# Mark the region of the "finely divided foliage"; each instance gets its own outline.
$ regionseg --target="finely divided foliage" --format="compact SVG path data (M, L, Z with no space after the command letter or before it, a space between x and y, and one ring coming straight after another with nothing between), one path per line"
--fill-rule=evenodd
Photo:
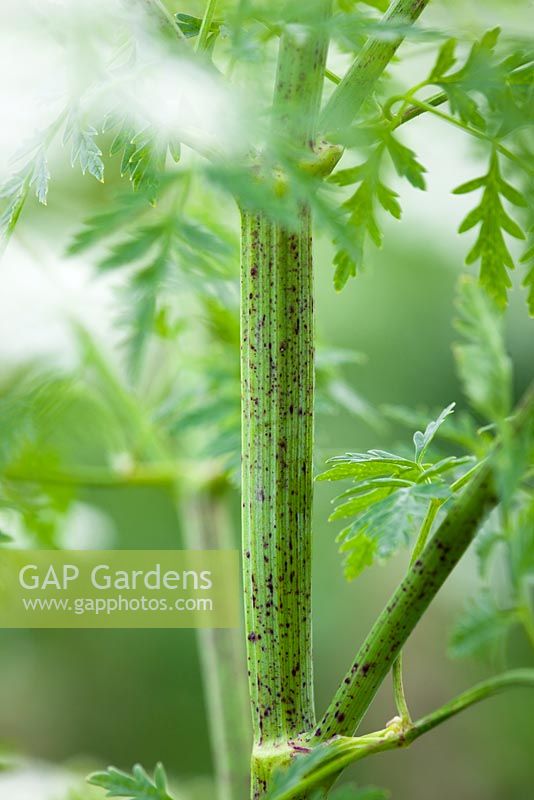
M487 655L504 659L508 633L515 625L534 643L530 587L534 573L533 390L514 408L512 363L505 346L503 317L516 261L526 265L523 281L531 314L534 308L532 165L528 137L533 125L533 44L494 29L476 36L459 31L455 39L417 21L429 0L383 0L295 3L207 3L202 17L170 13L160 0L142 0L146 15L113 39L113 65L127 54L127 70L107 65L17 157L12 175L1 188L0 236L6 244L32 195L43 205L49 196L51 147L65 145L71 166L101 182L118 171L130 192L106 200L106 210L90 218L72 240L69 254L93 259L100 274L117 279L124 347L118 370L85 332L76 328L80 366L72 375L49 374L32 365L3 386L0 401L0 506L15 512L27 537L45 547L60 546L64 519L85 487L159 485L209 508L208 521L239 484L240 446L242 450L243 555L250 699L255 736L250 776L247 721L236 717L232 694L217 698L210 712L219 800L241 800L250 777L253 799L382 800L389 794L373 787L330 789L345 767L372 754L408 744L464 708L511 686L533 686L532 670L513 670L479 684L428 716L412 723L402 685L401 649L445 580L474 539L481 583L451 635L450 652L455 657ZM320 721L316 721L312 687L311 618L311 522L314 409L351 411L383 431L381 415L344 381L339 369L355 355L325 350L314 365L312 234L319 228L333 240L334 287L340 291L366 264L369 244L381 246L383 211L399 221L404 190L424 191L432 171L406 143L404 126L416 126L422 114L457 130L478 146L474 156L484 164L452 191L459 196L477 194L459 232L477 231L466 258L468 267L479 263L479 277L463 277L458 291L455 360L467 407L457 410L453 402L433 415L389 407L383 415L416 430L411 443L333 457L317 481L348 481L330 518L345 525L338 537L347 579L411 545L410 568L362 644ZM243 142L228 145L185 124L161 131L150 116L124 108L103 114L92 101L99 92L107 99L137 59L146 34L153 54L179 53L181 70L191 66L230 92L242 109ZM162 766L151 777L138 765L130 774L113 769L90 776L91 784L125 800L171 800ZM356 737L355 730L392 667L398 715L382 730ZM434 51L425 78L409 87L395 60L422 43ZM211 641L206 693L213 700L209 668L240 662L241 649L225 637ZM349 55L352 63L344 77L331 70L328 49ZM238 301L238 238L232 222L241 214L241 328ZM499 558L506 580L498 594L492 584L493 564ZM222 532L210 521L209 546L229 546ZM10 546L12 531L0 532L0 546ZM238 691L246 671L232 675ZM520 253L513 242L527 239Z
M106 772L93 773L88 779L90 784L103 788L106 792L106 796L112 798L120 797L129 800L172 800L167 788L167 779L163 766L159 763L155 769L152 779L140 765L135 765L131 775L110 767Z
M466 258L466 263L470 264L480 260L480 282L500 306L506 305L507 291L512 283L507 271L514 269L514 263L504 237L504 232L517 239L524 239L525 235L516 221L512 219L505 209L503 201L507 201L515 206L524 207L526 203L522 196L502 175L497 151L493 148L488 172L484 175L469 181L456 188L453 193L460 195L483 189L480 202L466 217L459 228L461 234L480 224L478 238Z
M355 485L334 499L339 505L329 518L333 521L353 517L357 518L339 534L340 550L345 556L345 574L348 579L355 579L364 568L371 565L376 557L383 559L392 556L400 546L409 542L412 535L423 522L451 497L455 486L454 482L475 459L470 456L448 456L432 461L425 460L427 449L443 424L455 408L451 403L435 420L430 422L423 431L417 431L413 436L414 456L409 458L378 450L347 455L331 459L334 466L318 476L318 480L329 481L352 479Z

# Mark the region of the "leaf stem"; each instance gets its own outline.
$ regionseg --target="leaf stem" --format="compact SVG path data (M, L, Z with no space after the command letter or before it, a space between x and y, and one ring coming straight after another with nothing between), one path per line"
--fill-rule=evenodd
M207 48L208 40L217 4L217 0L208 0L201 25L195 48L196 52L204 52Z
M409 724L411 721L411 717L405 693L403 675L403 655L401 650L393 665L392 673L394 697L397 711L404 724Z
M440 508L443 504L443 499L439 498L434 498L430 501L428 509L422 524L410 558L410 566L413 566L426 546L429 535L434 521Z
M389 63L405 37L399 35L394 37L385 37L369 39L345 76L330 97L322 113L321 128L327 135L335 132L350 124L358 113L362 105L369 96L378 80ZM415 22L430 0L396 0L381 20L384 25L401 22L408 23Z
M241 317L242 371L242 513L245 616L250 697L253 722L252 798L265 797L275 763L287 758L288 742L313 728L315 723L311 637L311 535L314 381L314 316L310 210L304 202L292 229L268 217L267 213L242 210ZM281 36L272 113L275 131L295 148L312 150L323 85L328 39L325 26L288 25ZM331 0L316 0L317 14L326 17L331 13Z
M413 104L413 105L407 107L395 122L394 129L412 120L425 113L425 110L418 105ZM448 101L448 95L444 92L440 92L427 99L425 102L434 108L440 106Z
M410 558L410 568L417 560L425 547L434 522L439 510L447 499L433 498L430 503L421 527ZM403 722L411 722L409 710L405 695L403 675L403 655L401 651L392 668L392 673L394 697L397 710ZM477 464L450 486L453 494L463 488L481 464Z
M484 132L470 126L458 119L437 109L436 106L424 101L412 98L413 105L421 109L421 113L425 111L430 113L468 133L472 136L493 145L496 150L510 160L518 164L527 173L534 174L534 169L512 151L495 139Z
M426 545L433 523L442 504L443 500L439 498L433 498L430 502L410 558L410 568L416 562ZM394 694L397 710L403 722L409 722L411 719L404 689L403 672L403 657L401 651L398 657L394 663L392 668Z
M336 735L352 734L359 724L369 705L407 639L450 573L468 548L485 516L498 502L493 479L493 464L491 458L475 474L471 482L455 500L437 530L394 593L363 643L353 663L344 677L331 703L313 735L314 741L325 741ZM534 385L526 393L512 424L516 436L524 436L534 426Z

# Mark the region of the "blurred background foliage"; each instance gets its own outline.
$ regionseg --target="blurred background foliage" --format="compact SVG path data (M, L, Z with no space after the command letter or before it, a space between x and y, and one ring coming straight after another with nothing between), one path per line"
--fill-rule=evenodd
M59 149L50 155L53 177L45 210L31 197L2 263L0 314L0 463L16 477L45 467L51 481L34 490L30 483L14 480L2 500L1 529L20 542L72 547L169 548L184 546L184 515L174 482L194 487L219 474L220 463L235 472L237 344L236 311L237 213L227 197L194 181L187 188L197 222L223 213L221 230L206 229L201 247L206 260L216 265L212 289L199 300L186 231L176 242L184 268L166 276L157 309L146 308L110 267L96 272L95 265L109 250L66 252L85 219L109 210L118 191L127 189L116 162L107 162L105 184L71 170ZM317 327L320 359L316 468L321 471L326 458L347 450L392 449L407 436L405 427L380 413L384 405L402 405L429 413L457 400L459 413L464 405L452 354L455 293L467 246L455 233L471 202L451 194L453 187L479 172L486 159L482 149L435 119L422 118L404 134L427 168L427 193L399 185L405 218L384 223L384 248L369 255L365 270L338 295L332 285L333 248L325 236L316 242ZM0 741L7 752L72 768L163 761L177 785L195 780L199 796L209 796L201 777L210 775L210 753L194 632L188 631L0 631ZM534 739L531 710L521 694L506 694L454 720L407 751L364 762L355 773L358 782L388 786L395 798L444 800L455 793L467 800L522 800L531 794ZM327 523L332 492L328 485L317 484L314 533L314 625L318 709L323 708L350 658L406 566L407 553L365 572L355 583L345 583L335 542L336 527ZM493 666L481 660L451 660L445 654L453 625L478 581L476 560L471 553L453 576L405 648L406 691L416 713L424 713L493 670ZM504 22L512 34L522 34L531 3L435 2L425 17L425 26L470 33ZM519 277L514 284L506 317L506 343L514 363L514 393L517 397L532 377L534 330ZM147 341L142 366L125 360L125 334L119 316L141 309L137 330L143 331L143 313L154 316L154 335ZM368 716L367 727L380 727L395 713L388 680ZM533 653L520 630L510 636L509 663L531 665ZM405 75L418 75L427 56L408 43ZM129 486L118 486L101 474L102 464L112 464L115 476L136 476ZM171 11L201 14L203 3L167 3ZM237 543L240 505L234 488L231 501ZM154 469L136 472L135 464L147 462ZM67 474L71 480L59 487L57 478ZM9 800L20 800L15 782Z

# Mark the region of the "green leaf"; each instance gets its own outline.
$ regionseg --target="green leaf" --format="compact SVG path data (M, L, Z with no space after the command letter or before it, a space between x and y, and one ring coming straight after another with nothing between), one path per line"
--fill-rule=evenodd
M329 517L329 522L354 516L364 511L375 503L391 494L391 485L387 485L382 488L377 488L367 492L361 493L349 501L341 504L336 509Z
M68 255L74 255L84 252L124 227L129 223L135 222L137 218L149 208L145 197L138 194L129 194L118 197L110 209L87 219L82 230L76 234L68 248Z
M176 13L175 17L182 32L187 38L193 38L199 35L202 22L202 19L185 13Z
M377 248L382 245L382 235L376 216L377 205L381 207L398 220L402 213L397 199L398 195L381 181L380 174L382 160L386 145L380 143L372 152L367 161L355 167L345 170L341 170L331 176L330 182L342 186L359 184L357 189L342 205L342 211L348 214L347 221L347 230L342 242L339 236L334 239L339 248L334 257L335 272L334 277L334 287L338 292L344 287L350 277L354 277L363 265L365 243L369 238ZM413 162L410 169L404 161L405 167L413 178Z
M500 422L510 414L512 398L512 365L504 344L503 320L494 302L472 279L464 278L460 284L457 305L459 313L455 326L463 340L455 346L454 351L459 375L464 391L474 408L489 422Z
M455 39L449 39L443 43L440 49L434 66L429 77L429 81L435 82L449 71L456 62L456 56L455 54L457 42Z
M29 191L29 177L27 173L20 173L9 181L1 188L0 193L1 197L7 198L7 203L0 217L0 237L4 239L8 239L14 230L21 214Z
M456 404L453 402L442 411L436 420L429 422L424 432L418 431L414 434L413 440L415 448L415 459L417 463L421 463L428 448L440 427L445 421L454 411Z
M155 332L156 325L158 292L168 272L167 252L161 251L149 265L142 269L134 275L122 292L122 300L127 312L123 317L126 334L122 341L126 354L126 361L128 373L133 380L137 379L140 374L142 362L150 336Z
M186 38L193 38L198 36L199 34L202 23L202 19L185 13L177 13L175 16L179 26L182 32ZM210 33L218 33L220 29L220 23L213 21L210 26Z
M315 364L316 392L315 405L317 413L338 414L340 409L365 420L368 424L376 429L380 428L380 419L372 404L353 389L351 384L344 379L342 368L346 365L361 364L365 359L361 354L350 350L328 349L320 348L317 354Z
M323 481L335 481L350 478L362 480L378 476L397 476L408 473L412 473L417 467L414 461L383 451L373 450L366 453L349 453L344 456L336 457L328 461L336 465L317 476L316 480Z
M30 180L30 186L34 189L37 199L41 204L46 205L50 178L50 173L48 169L48 164L44 148L41 148L35 158Z
M109 255L100 262L101 269L107 270L131 265L147 254L150 249L156 244L162 235L162 228L158 225L140 227L135 234L120 242L111 248Z
M0 532L0 546L12 542L12 537L5 533L1 531Z
M102 158L102 152L96 142L97 130L91 126L83 123L78 109L74 108L69 115L63 137L63 144L71 143L71 165L75 166L78 162L84 176L87 172L101 182L104 180L104 164Z
M358 515L356 520L339 534L338 539L341 543L340 551L348 556L345 563L345 574L348 580L358 576L357 568L369 565L372 555L382 559L389 558L403 545L408 543L421 524L428 508L429 501L433 499L446 499L450 493L448 487L434 484L426 485L415 484L408 487L404 487L377 497L375 502ZM372 552L370 542L376 542L376 547Z
M491 108L496 106L497 100L501 98L506 89L506 71L496 59L495 50L500 30L496 28L485 33L480 40L474 43L464 64L454 73L448 72L454 63L455 55L454 40L450 40L442 47L435 66L432 71L429 80L441 87L447 94L452 113L458 115L463 122L481 129L486 128L486 122L478 103L472 95L483 96Z
M151 126L139 130L135 129L129 116L119 119L115 119L110 127L119 127L110 147L110 156L121 155L121 161L120 169L122 177L128 177L134 191L144 194L151 204L156 204L162 185L165 185L164 174L168 151L174 161L178 162L181 156L180 143L172 139L164 137Z
M465 218L459 228L460 233L466 232L475 226L480 225L476 241L466 258L467 265L480 260L480 283L501 309L507 304L507 292L512 283L507 270L514 270L514 263L504 237L504 233L518 239L524 239L525 235L516 221L509 216L503 204L503 199L515 205L525 205L524 200L517 190L502 177L498 155L494 148L491 158L488 172L483 176L463 184L454 190L454 194L463 194L482 188L483 192L479 203Z
M368 567L372 566L375 560L378 544L376 540L371 538L364 533L360 533L348 542L344 543L340 548L340 553L344 554L344 575L347 581L351 581L355 579Z
M370 478L366 480L359 481L352 487L343 492L332 501L336 502L347 497L351 497L365 493L375 489L388 488L397 488L411 486L414 482L413 480L391 477L380 477Z
M154 207L146 203L146 196L137 194L120 199L117 208L88 220L85 229L78 234L70 248L70 253L80 253L114 235L119 227L123 237L111 246L109 253L99 261L100 270L127 269L127 283L118 289L122 307L127 311L121 313L121 323L126 332L124 339L129 375L135 380L140 376L144 356L151 336L157 333L162 291L173 281L198 293L199 288L208 295L227 280L236 264L234 239L227 230L201 212L198 220L176 212L174 208ZM141 214L150 216L149 224L140 224Z
M477 452L480 444L480 438L477 432L479 425L466 411L454 413L454 417L450 417L447 426L440 428L435 435L437 439L452 443L472 452ZM403 406L396 406L386 405L381 408L382 413L388 418L405 427L412 430L416 427L423 427L432 413L424 411L416 411Z
M93 773L87 779L89 784L102 788L107 791L106 797L121 797L130 800L173 800L168 792L165 772L162 765L158 764L155 769L153 780L140 765L135 765L131 775L111 767L107 771Z
M354 484L335 498L336 508L329 519L333 521L354 517L354 521L339 533L340 551L344 556L345 575L350 581L377 558L384 559L389 557L419 529L431 504L439 500L438 507L451 496L451 489L447 482L465 465L474 461L471 456L460 457L450 456L433 463L425 463L424 458L430 444L454 409L454 403L446 407L435 420L426 425L424 432L417 431L413 438L415 449L415 461L386 451L372 450L365 453L350 453L329 460L333 465L316 479L332 481L352 479Z
M426 185L424 177L426 170L424 166L418 161L413 150L402 144L389 130L385 136L385 142L388 153L399 176L404 177L415 187L425 191Z
M452 632L449 644L449 654L454 658L476 657L481 658L495 658L503 651L510 628L516 621L515 613L501 610L488 590L483 590L480 594L469 602L463 615L458 621Z
M504 537L500 520L500 509L490 514L488 518L479 530L475 539L475 550L478 560L478 565L479 573L482 578L486 577L489 571L490 564L497 545L504 541Z

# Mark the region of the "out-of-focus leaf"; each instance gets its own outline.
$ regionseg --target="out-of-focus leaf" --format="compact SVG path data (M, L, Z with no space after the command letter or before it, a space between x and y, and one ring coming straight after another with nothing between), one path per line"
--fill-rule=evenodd
M510 412L512 391L512 365L505 349L502 318L494 302L477 285L472 279L464 278L460 284L457 305L459 315L455 325L463 340L456 345L454 350L459 374L464 390L472 405L487 421L498 422L506 418Z
M531 498L524 508L518 514L516 523L514 524L510 537L510 552L512 568L516 582L521 586L522 582L534 576L534 499Z
M168 791L166 775L162 764L158 764L155 769L153 779L148 775L141 765L134 765L131 775L111 767L107 771L93 773L87 779L89 784L103 788L106 792L106 796L111 798L116 797L128 798L126 800L173 800Z
M499 517L500 517L499 511L493 511L489 516L478 532L475 539L475 549L478 560L479 575L483 578L488 577L490 564L498 544L505 541Z
M93 127L83 122L78 109L74 108L69 115L63 137L63 143L71 145L71 165L79 164L83 175L89 173L102 183L104 179L104 163L102 159L102 152L96 142L98 131Z
M517 621L514 612L500 610L489 590L484 590L469 602L464 613L456 624L451 636L449 646L449 654L455 658L475 657L482 658L494 658L502 652L510 629Z

